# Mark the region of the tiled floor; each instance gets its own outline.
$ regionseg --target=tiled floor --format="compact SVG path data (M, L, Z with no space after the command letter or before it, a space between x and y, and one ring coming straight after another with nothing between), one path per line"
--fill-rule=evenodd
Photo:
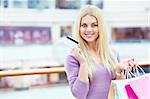
M0 99L75 99L70 92L69 86L66 84L58 84L56 85L45 86L41 87L31 88L27 90L21 90L19 91L17 90L18 91L14 90L16 91L12 90L4 90L0 89Z

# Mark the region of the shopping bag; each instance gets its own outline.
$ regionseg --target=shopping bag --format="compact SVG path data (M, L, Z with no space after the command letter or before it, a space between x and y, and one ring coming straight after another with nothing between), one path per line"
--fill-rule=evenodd
M150 99L150 93L149 95L150 91L150 72L149 74L145 74L141 76L134 78L129 81L127 85L125 85L125 88L128 95L129 99ZM138 98L135 98L136 96L135 97L134 92L136 94ZM134 95L134 98L129 98L132 97L133 97Z
M129 80L127 79L123 79L125 80L115 80L113 81L114 85L114 87L115 99L128 99L128 95L127 94L124 86L128 83Z
M139 99L139 98L133 90L129 84L127 85L125 85L125 87L128 97L128 99Z
M112 79L109 90L108 99L115 99L114 96L115 98L114 87L113 81Z
M124 88L124 87L127 83L127 80L125 79L121 79L123 80L112 80L111 83L108 96L108 99L127 99L128 98L126 94L126 92ZM125 98L122 98L123 97Z
M137 78L136 77L143 75L141 74L145 74L143 70L142 71L141 67L137 66L136 67L130 68L129 69L125 71L124 75L124 79L125 78L127 79L117 80L113 80L112 79L110 88L109 92L108 99L129 99L128 95L125 88L126 85L130 83L129 82L133 81ZM139 72L139 68L142 72L142 73Z

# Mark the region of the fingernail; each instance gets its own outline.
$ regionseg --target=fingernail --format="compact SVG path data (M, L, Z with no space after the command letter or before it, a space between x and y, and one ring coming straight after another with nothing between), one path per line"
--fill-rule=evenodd
M130 62L129 64L128 62L129 68L131 66Z

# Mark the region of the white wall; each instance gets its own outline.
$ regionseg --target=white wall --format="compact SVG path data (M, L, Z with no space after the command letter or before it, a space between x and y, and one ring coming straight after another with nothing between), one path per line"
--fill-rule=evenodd
M149 26L148 25L148 13L150 13L150 6L148 6L148 0L106 0L104 3L104 9L105 15L107 19L105 19L109 21L107 22L110 23L112 27L127 27L129 26L134 27L132 26L137 27Z

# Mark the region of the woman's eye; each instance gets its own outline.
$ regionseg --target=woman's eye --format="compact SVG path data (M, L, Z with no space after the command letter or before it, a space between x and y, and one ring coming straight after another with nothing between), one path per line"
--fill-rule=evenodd
M87 27L87 25L85 24L80 25L83 27Z
M93 27L97 27L99 25L95 24L90 25Z

